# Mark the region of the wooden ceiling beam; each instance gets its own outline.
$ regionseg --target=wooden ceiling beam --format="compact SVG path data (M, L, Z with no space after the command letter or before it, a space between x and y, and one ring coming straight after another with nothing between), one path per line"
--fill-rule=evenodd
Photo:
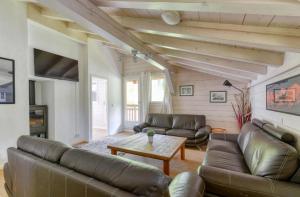
M267 50L282 51L300 52L300 37L276 35L260 33L244 32L240 31L228 30L222 30L213 28L193 27L180 25L172 26L165 24L162 20L156 19L137 18L131 17L117 17L117 20L124 26L135 31L140 32L171 37L182 39L188 39L192 40L209 42L226 44L235 46L239 46L253 48L258 48Z
M241 78L249 80L255 80L257 77L257 75L252 73L250 73L243 71L239 71L234 69L221 67L220 66L210 65L203 63L196 62L194 61L177 58L171 57L170 59L169 57L169 62L174 65L181 64L196 68L199 68L213 72L222 73L232 75L238 78Z
M267 66L256 64L244 62L232 60L221 58L204 55L199 54L191 53L175 50L163 48L159 48L157 47L156 49L162 56L180 58L180 59L189 60L210 65L222 67L247 72L254 74L266 74L267 72Z
M193 53L207 55L217 57L246 62L257 64L275 66L279 66L283 65L284 59L284 53L264 50L258 49L253 49L219 44L204 42L187 40L168 37L164 36L152 35L140 33L138 34L139 38L150 45L158 46L160 47L178 50Z
M42 14L41 16L41 8L33 4L28 4L27 9L27 19L37 24L47 27L60 33L77 42L79 42L85 44L87 41L87 36L85 33L72 31L71 29L67 28L67 23L62 21L56 20L51 19L43 16Z
M64 21L69 22L73 22L72 20L60 15L53 11L45 8L44 7L41 11L41 15L43 16L51 19Z
M296 0L187 0L123 0L94 0L98 6L103 7L125 8L140 9L165 10L187 11L198 12L230 13L237 14L244 14L267 15L290 16L300 16L300 2Z
M94 1L86 0L38 0L42 5L59 13L64 14L68 18L77 22L82 27L103 37L112 43L121 46L125 46L129 50L135 49L143 54L148 54L150 57L144 60L161 69L168 69L172 66L163 58L161 56L157 55L155 51L148 46L142 41L109 16L109 15L97 7ZM169 87L171 93L174 93L174 87L172 83L168 83Z
M103 43L109 43L109 41L105 40L105 39L98 35L93 34L89 34L92 33L82 29L80 30L73 30L75 29L69 26L70 23L59 20L55 20L41 15L42 9L34 4L28 4L27 9L27 17L30 21L43 26L51 29L60 33L77 42L84 44L86 44L88 38L91 38L99 41Z
M231 79L245 83L250 83L251 81L252 80L243 79L245 78L236 77L233 75L228 74L219 72L214 72L200 68L197 68L186 65L180 64L175 64L174 67L178 67L194 71L202 73L204 73L219 77L226 79Z
M220 30L226 30L242 32L254 33L269 34L273 35L290 36L300 37L300 29L284 27L279 27L267 26L269 27L264 26L246 25L232 24L216 23L212 22L208 22L196 21L187 20L183 21L180 21L182 22L178 25L192 27L204 28Z

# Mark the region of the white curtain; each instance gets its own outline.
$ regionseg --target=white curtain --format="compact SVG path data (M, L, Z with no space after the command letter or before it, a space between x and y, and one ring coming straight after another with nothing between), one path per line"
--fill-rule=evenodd
M173 112L172 95L171 95L169 87L167 83L166 76L164 79L164 98L162 103L161 112L162 113L168 114L172 114Z
M141 75L141 103L140 101L141 107L141 111L140 109L141 115L141 122L145 121L146 117L149 112L149 108L151 100L151 73L149 72L142 72Z

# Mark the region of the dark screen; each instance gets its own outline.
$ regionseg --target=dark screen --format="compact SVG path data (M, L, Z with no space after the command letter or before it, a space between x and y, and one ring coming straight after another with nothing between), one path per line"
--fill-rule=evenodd
M76 60L65 57L51 53L37 49L34 49L34 61L35 75L40 77L44 77L57 79L75 81L79 81L78 70L78 61Z

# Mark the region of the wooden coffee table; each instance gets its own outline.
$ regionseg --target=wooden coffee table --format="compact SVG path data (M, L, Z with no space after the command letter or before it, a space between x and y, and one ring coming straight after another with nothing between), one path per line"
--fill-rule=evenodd
M163 169L165 174L169 176L169 167L170 169L169 162L180 149L181 155L181 159L184 160L185 158L185 142L187 139L183 137L179 137L162 135L157 135L159 134L154 135L153 145L149 144L147 134L139 133L126 138L117 142L108 145L107 147L111 150L111 154L116 155L118 151L155 159L162 160L163 162Z

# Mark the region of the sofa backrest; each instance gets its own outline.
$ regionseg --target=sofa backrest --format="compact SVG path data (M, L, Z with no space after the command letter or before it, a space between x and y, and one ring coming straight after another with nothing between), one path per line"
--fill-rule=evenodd
M179 114L175 114L173 115L172 128L175 129L180 129L195 130L195 131L206 125L205 118L205 116L203 115L193 115Z
M36 137L26 136L21 136L17 141L17 148L25 152L27 152L46 160L51 162L58 163L61 157L69 148L69 147L62 143L55 141L45 139Z
M63 166L90 177L105 183L124 190L134 194L138 196L166 196L168 193L168 186L170 182L170 178L164 175L164 173L155 167L115 156L107 155L101 155L92 153L84 150L74 149L70 149L63 155L60 164Z
M239 146L241 151L243 152L241 153L244 153L247 146L249 142L250 138L252 132L255 132L259 130L259 127L258 127L252 123L250 122L248 122L244 124L241 130L237 140Z
M93 197L97 196L106 197L114 196L131 197L138 197L133 194L97 180L68 168L63 167L56 163L50 162L28 152L25 152L20 149L12 148L7 149L8 157L8 164L5 169L6 179L6 186L12 196L19 197L42 197L46 196L65 197Z
M161 114L151 113L147 115L146 122L147 123L151 126L156 127L167 128L171 128L172 126L172 115L170 114Z
M244 152L244 158L248 166L250 171L253 175L265 177L280 180L287 180L293 175L296 170L298 166L298 159L297 150L293 147L267 134L263 132L251 132L250 134L248 143Z

